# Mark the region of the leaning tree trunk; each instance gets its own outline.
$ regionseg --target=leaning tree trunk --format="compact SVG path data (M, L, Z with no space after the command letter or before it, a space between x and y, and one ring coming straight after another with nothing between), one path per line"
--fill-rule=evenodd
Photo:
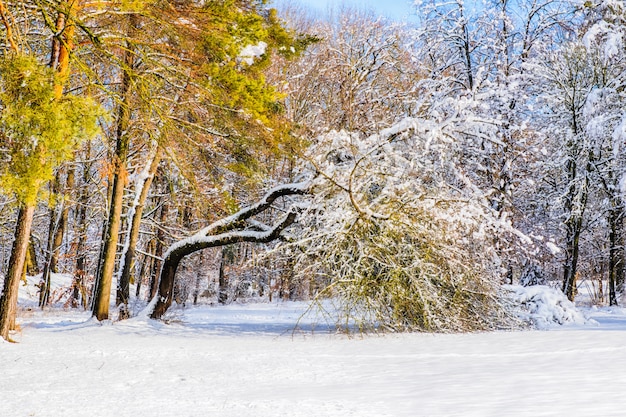
M235 243L244 242L266 243L277 239L282 231L291 224L292 224L296 217L296 212L292 211L282 218L283 219L270 230L265 232L247 231L241 231L229 232L214 236L207 237L203 240L191 241L177 246L169 251L164 261L163 267L161 271L159 283L159 292L157 296L157 302L151 317L158 319L165 313L172 303L176 271L183 258L200 250L215 247L223 246Z
M271 190L257 203L221 220L217 221L190 237L172 245L166 254L160 274L158 292L154 309L151 315L152 319L160 319L171 305L173 298L176 271L183 258L200 250L242 242L266 243L277 239L285 228L292 224L296 220L297 212L295 208L290 209L280 220L270 227L256 223L254 226L257 230L232 230L242 227L249 218L270 208L275 200L280 197L290 195L300 195L309 193L310 183L289 184L277 187Z
M9 340L9 331L15 329L15 323L17 308L17 303L19 284L27 253L35 206L26 205L20 208L17 221L14 241L9 262L9 267L4 282L3 294L0 298L0 336L6 340Z

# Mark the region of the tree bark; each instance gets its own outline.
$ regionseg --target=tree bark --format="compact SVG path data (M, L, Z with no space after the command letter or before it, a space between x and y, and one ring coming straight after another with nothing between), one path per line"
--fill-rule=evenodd
M133 208L133 213L129 232L127 237L128 241L122 254L123 258L116 298L116 305L122 304L127 305L129 301L129 288L131 280L131 275L140 228L145 203L153 179L160 162L161 156L161 148L159 145L149 165L148 174L143 183L135 204Z
M32 276L36 275L40 272L37 260L37 255L32 235L30 236L28 249L25 268L25 272L29 275Z
M612 307L618 305L618 295L623 290L624 276L624 243L622 207L618 200L620 196L613 196L612 201L612 206L609 213L609 225L610 229L609 234L609 303Z
M157 302L151 317L155 319L160 319L170 306L172 302L176 271L183 258L188 255L203 249L227 245L240 242L245 242L266 243L274 240L278 238L283 230L294 222L297 214L296 211L292 210L270 229L264 232L246 231L237 231L227 232L214 236L209 236L202 240L198 239L193 239L183 244L179 244L169 251L164 261L159 280L159 292L157 296Z
M278 238L283 230L294 222L297 214L296 209L292 207L286 215L272 227L257 224L256 228L261 231L244 230L232 231L232 229L245 227L246 220L270 208L275 200L280 197L292 195L301 195L310 193L311 183L305 183L289 184L276 187L265 194L261 200L254 204L241 210L234 214L213 223L192 236L171 246L165 257L159 278L157 301L151 317L157 319L161 317L171 305L176 271L181 260L186 256L197 251L212 247L217 247L239 242L247 242L266 243Z
M574 301L576 293L576 288L577 266L579 254L579 243L583 222L583 218L587 203L588 193L589 178L593 168L593 155L591 151L588 154L585 168L584 177L579 188L575 185L578 174L576 160L577 150L575 145L570 144L571 150L570 160L566 164L568 172L569 185L565 200L565 211L569 217L565 223L566 229L566 242L563 283L562 291L570 301ZM577 126L576 117L573 117L572 128L574 132L577 132Z
M90 176L90 166L86 164L83 168L82 185L77 204L75 239L75 247L76 257L74 281L74 289L73 294L74 304L78 305L79 298L83 308L87 309L87 300L85 288L85 279L87 264L87 255L85 250L86 246L87 232L87 211L89 199L87 186ZM91 153L91 146L88 141L86 149L87 158L89 158Z
M564 278L562 291L570 301L574 301L576 289L575 280L576 282L577 265L579 254L579 240L582 227L582 216L575 216L571 221L567 228L566 247L565 251L566 255L564 266Z
M14 241L9 262L9 267L4 282L3 294L0 298L0 336L6 340L10 340L9 335L9 331L15 329L15 325L19 284L27 253L35 206L21 206L18 215Z
M69 212L69 205L67 201L67 196L75 186L75 172L74 167L70 166L68 169L66 180L66 185L64 189L61 210L58 223L54 232L52 251L50 262L50 270L55 273L60 272L58 267L60 252L60 248L62 245L65 234Z
M125 175L121 173L115 175L113 185L113 194L109 213L101 266L99 274L99 278L94 296L95 300L93 310L93 314L99 321L108 320L111 287L115 263L115 259L118 240L118 235L121 222L122 203L124 190L125 179ZM117 162L116 165L121 165L121 162Z
M130 142L128 134L131 112L130 104L131 98L131 73L135 64L135 58L132 49L132 45L128 44L124 57L125 65L121 82L121 89L120 94L121 102L118 108L116 136L116 149L113 163L114 169L112 193L108 219L106 229L101 264L98 275L98 280L94 297L93 316L100 321L108 319L109 313L110 295L112 284L123 203L124 190L127 180L126 166ZM132 14L129 17L133 28L136 24L136 16Z
M55 195L59 195L59 186L60 180L58 172L57 174L50 184L50 192L51 194L49 204L50 204L49 213L49 223L44 265L40 284L39 307L42 308L48 304L50 289L51 272L57 272L52 270L52 258L54 250L54 240L55 230L58 224L56 205L53 199Z
M226 251L222 249L221 253L219 269L218 278L218 304L226 304L228 300L228 282L226 278L225 270L227 259L226 255Z
M58 266L61 248L65 234L69 212L69 205L67 202L67 195L75 187L75 173L73 167L69 167L66 180L66 184L62 192L60 188L62 180L60 170L57 174L52 185L52 194L61 196L60 208L55 205L49 210L50 214L47 250L47 256L42 275L42 288L39 305L42 308L47 305L49 301L51 273L59 273Z
M169 214L169 199L166 196L161 206L159 226L157 231L154 255L155 257L152 263L151 279L149 295L149 300L155 297L158 291L159 282L158 278L162 265L162 258L164 253L165 243L165 231L162 226L166 221Z

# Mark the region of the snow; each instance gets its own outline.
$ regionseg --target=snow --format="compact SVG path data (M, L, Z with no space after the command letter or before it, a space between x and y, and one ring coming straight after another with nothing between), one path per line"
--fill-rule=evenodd
M561 250L554 242L550 241L548 242L546 242L546 246L550 251L553 256L555 256L561 253Z
M339 335L315 313L302 316L308 305L301 302L234 304L226 307L200 306L169 312L168 324L139 317L121 322L99 324L86 312L75 310L23 308L19 319L22 331L15 335L18 343L0 343L0 416L68 416L75 415L133 417L141 415L246 417L253 416L321 417L326 416L622 416L624 408L623 386L626 382L626 310L620 308L588 309L587 313L597 324L589 326L579 322L545 331L531 331L461 334ZM554 303L543 288L528 289L545 302Z
M596 322L589 321L561 291L544 285L535 285L526 287L520 286L507 285L503 288L508 291L512 299L516 301L520 306L519 317L525 321L540 329L545 329L555 325L570 325L574 324L583 325Z
M261 41L255 45L248 45L243 48L240 53L238 57L241 62L245 62L247 65L251 65L254 63L254 59L262 56L266 51L268 45L265 42Z

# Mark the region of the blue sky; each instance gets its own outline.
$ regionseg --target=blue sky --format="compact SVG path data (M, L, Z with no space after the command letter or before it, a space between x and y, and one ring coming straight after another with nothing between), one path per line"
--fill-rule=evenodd
M412 21L416 20L413 4L413 0L297 0L298 2L308 6L312 9L323 13L330 6L335 7L339 7L343 4L353 6L364 7L367 9L371 9L378 13L390 18L401 21L405 20ZM273 0L272 3L277 4L287 2L290 0Z

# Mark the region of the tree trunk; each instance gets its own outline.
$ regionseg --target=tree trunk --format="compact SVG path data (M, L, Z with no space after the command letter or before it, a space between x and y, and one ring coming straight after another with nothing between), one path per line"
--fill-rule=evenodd
M75 170L71 165L68 169L66 180L66 185L63 194L63 199L61 203L61 210L58 223L55 229L54 233L52 251L50 261L50 270L55 273L59 272L58 264L59 262L60 248L62 245L66 229L69 212L68 195L75 187Z
M572 220L572 225L568 227L566 241L566 247L565 251L566 257L564 267L564 278L562 291L570 301L574 301L576 288L576 283L577 265L579 254L579 241L581 230L582 220L582 216L576 216L576 218Z
M213 247L218 247L240 242L248 242L265 243L275 240L280 236L281 232L295 221L297 214L296 207L291 209L276 223L271 227L258 224L255 225L256 230L233 230L231 229L244 227L246 220L270 208L277 198L289 195L302 195L310 192L310 183L289 184L276 187L268 192L260 201L210 225L189 238L180 241L171 246L166 254L160 276L156 305L150 317L157 319L162 317L172 303L176 271L180 262L184 257L197 251ZM215 235L208 235L215 232Z
M157 231L154 256L155 256L152 266L149 299L152 299L157 294L159 286L159 282L158 278L161 271L162 263L163 263L162 258L164 253L165 243L165 231L162 226L166 221L169 214L169 199L165 196L161 208L159 226Z
M30 236L28 248L26 262L26 273L31 276L35 276L40 272L37 260L37 255L32 235Z
M113 163L114 167L112 194L105 234L103 251L98 276L98 280L94 296L93 315L100 321L108 319L109 313L110 295L114 270L123 203L124 190L127 180L126 166L130 142L128 134L131 112L130 106L131 92L131 72L134 67L135 60L131 45L128 44L124 56L125 65L121 83L121 102L118 107L116 137L116 149ZM129 17L132 28L136 23L136 17L132 13Z
M226 304L228 300L228 282L226 278L225 270L227 259L226 254L226 250L222 249L219 269L218 280L218 304Z
M74 289L73 294L74 304L78 306L79 298L83 308L87 309L87 300L84 280L86 275L87 261L86 247L87 231L87 212L89 197L87 186L90 176L90 166L86 164L83 168L82 185L77 204L75 239L75 247L76 257L74 281ZM90 143L88 141L86 152L88 158L90 157L91 151Z
M614 196L609 214L609 242L610 246L609 251L609 303L612 307L618 305L618 295L623 290L624 274L624 235L622 230L623 226L622 209L621 204L615 200L620 197Z
M570 301L574 301L576 293L576 288L577 266L579 254L579 243L583 222L583 216L586 208L588 193L589 178L593 168L593 153L589 151L585 168L584 177L580 187L576 187L576 180L578 176L576 158L578 153L575 145L569 144L571 148L570 159L566 165L568 172L569 185L565 201L565 211L569 217L565 223L566 229L566 244L564 270L563 284L562 291ZM576 117L573 117L573 131L577 133L576 121Z
M71 17L76 11L79 6L79 0L68 3L62 4L57 15L56 26L56 31L59 35L53 37L50 56L49 67L56 71L58 75L54 86L56 100L62 99L64 86L69 76L70 70L70 54L74 47L75 26L72 22ZM63 193L60 212L57 219L57 208L55 203L50 210L50 220L46 260L43 270L39 304L41 308L48 304L50 292L50 274L58 272L59 250L62 244L66 226L69 208L65 200L65 193L74 187L73 167L68 173L66 186ZM58 195L61 181L60 169L52 182L53 194ZM66 13L59 11L66 6L70 19Z
M53 199L55 196L59 194L59 184L60 180L58 172L55 179L51 181L50 188L49 215L48 237L46 247L45 260L40 283L39 306L41 308L45 307L48 303L50 288L50 283L52 268L52 254L54 250L53 246L55 230L58 224L56 205Z
M26 205L20 208L17 220L15 235L15 239L13 244L7 273L5 277L3 292L0 298L0 336L6 340L9 340L9 331L15 329L15 323L16 317L18 292L20 279L24 265L29 242L30 232L32 225L35 207Z
M62 180L61 175L61 171L58 172L52 184L52 189L53 197L60 196L60 209L55 203L50 210L50 214L47 249L47 256L42 275L42 287L39 305L42 308L48 304L50 292L50 283L51 273L59 273L58 267L60 251L64 238L69 212L69 204L67 204L67 195L75 186L75 178L74 168L70 166L66 180L66 184L61 193L61 185Z
M101 265L99 273L99 278L94 296L95 300L93 310L93 315L100 321L108 319L111 287L114 269L119 230L121 221L122 203L124 190L125 174L116 174L114 178L113 187L113 194L108 219Z
M155 261L152 255L155 251L156 247L156 243L155 239L151 239L148 243L146 249L146 253L143 262L141 263L140 278L138 281L136 292L136 298L139 298L141 293L141 287L143 283L152 271L154 262ZM149 293L151 288L149 285L148 289ZM151 283L148 284L151 285Z
M129 300L129 288L131 280L131 275L140 228L144 207L153 178L155 174L161 158L161 147L157 146L156 152L152 158L148 167L147 176L141 185L141 189L135 191L139 193L135 200L132 210L132 219L127 239L122 256L122 264L118 286L116 300L118 306L121 304L127 305Z

